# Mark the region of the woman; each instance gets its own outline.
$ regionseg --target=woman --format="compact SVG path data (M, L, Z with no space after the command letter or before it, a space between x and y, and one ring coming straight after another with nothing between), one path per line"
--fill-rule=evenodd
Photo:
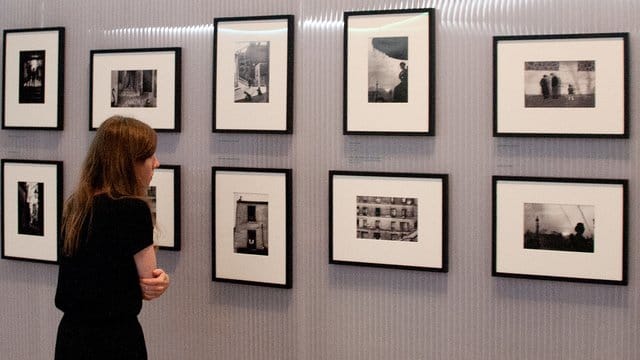
M156 133L147 125L135 119L115 116L106 120L99 128L84 161L78 186L65 203L62 220L62 246L55 305L65 313L58 328L55 359L148 359L142 330L137 318L142 306L142 298L150 300L161 295L169 284L168 276L161 270L156 268L156 259L153 244L153 226L151 212L144 198L155 168L160 165L155 155L157 140Z

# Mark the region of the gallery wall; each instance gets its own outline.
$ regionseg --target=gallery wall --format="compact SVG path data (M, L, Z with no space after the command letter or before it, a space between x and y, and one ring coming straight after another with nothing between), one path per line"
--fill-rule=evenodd
M178 133L160 133L157 155L161 163L181 165L182 250L178 252L160 251L158 261L172 277L172 286L162 298L146 303L140 316L151 359L627 359L636 359L640 349L640 283L638 276L639 191L638 70L640 63L640 3L634 0L572 0L562 1L476 0L422 1L334 0L268 1L144 0L138 1L4 0L0 14L0 29L65 26L65 48L64 131L0 130L0 158L64 160L64 192L67 196L75 184L83 155L94 133L89 131L89 54L92 49L182 47L182 130ZM552 138L497 138L492 136L492 36L497 35L629 32L630 130L628 139ZM628 179L628 286L495 277L491 276L492 207L491 177L497 175ZM435 7L436 136L344 136L342 130L343 11ZM329 264L328 243L329 235L328 170L440 173L449 175L449 272L442 273ZM294 121L292 135L211 133L213 21L216 17L293 14L295 18ZM293 288L285 289L212 282L211 166L291 168L293 176ZM0 259L0 356L4 359L51 359L60 312L53 305L58 266Z

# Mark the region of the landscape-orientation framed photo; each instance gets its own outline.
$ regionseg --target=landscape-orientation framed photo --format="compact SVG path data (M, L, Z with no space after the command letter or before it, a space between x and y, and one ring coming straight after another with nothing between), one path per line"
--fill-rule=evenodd
M629 104L628 96L629 76L628 33L598 33L592 34L506 36L494 36L493 41L493 92L494 96L493 113L494 136L559 137L587 137L628 138Z
M3 72L2 129L12 129L63 130L64 104L64 41L65 29L61 27L4 30L3 37Z
M63 181L63 166L62 161L21 160L1 159L2 172L1 176L2 216L2 258L50 263L58 263L58 247L60 222L62 211Z
M551 178L506 176L494 176L492 180L493 190L493 218L492 275L497 276L627 285L627 180L613 179Z
M343 119L343 134L348 135L435 135L435 10L431 8L420 9L344 12Z
M146 123L159 132L179 132L181 128L181 48L177 47L161 48L121 49L91 50L90 121L90 130L96 130L104 120L114 115L133 117Z
M285 288L292 288L292 235L291 231L292 221L291 169L212 167L213 197L212 201L213 215L213 281L227 282Z
M448 175L441 174L363 172L330 170L329 175L329 216L330 220L329 263L335 264L358 265L443 272L448 272L448 206L447 202L448 190Z
M168 250L179 251L181 244L181 213L180 208L181 204L180 189L180 165L163 165L155 169L153 177L147 191L148 200L154 220L154 244L161 249Z
M290 134L293 130L293 72L294 50L294 15L276 15L272 16L214 18L214 34L213 109L213 132L237 132Z

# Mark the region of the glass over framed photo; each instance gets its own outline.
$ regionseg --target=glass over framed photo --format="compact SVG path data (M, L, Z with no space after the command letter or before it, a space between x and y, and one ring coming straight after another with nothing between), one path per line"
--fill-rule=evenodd
M494 176L492 180L493 188L493 276L497 276L627 285L627 180L610 179L554 178Z
M147 192L148 201L151 209L154 220L154 244L161 249L168 250L179 251L181 244L181 213L180 208L181 204L180 189L180 165L161 165L155 171Z
M292 284L292 235L291 230L292 222L291 169L275 169L212 167L213 201L213 280L217 281L286 288L291 288Z
M1 159L2 181L2 258L50 263L58 263L58 248L60 221L62 212L63 180L63 163L58 161L24 160Z
M441 174L360 172L331 170L329 174L330 212L330 239L329 244L330 264L358 265L443 272L448 272L448 244L447 240L448 220L447 196L448 192L448 175Z
M52 27L50 28L22 29L4 30L3 45L3 88L2 111L2 129L13 129L63 130L64 62L64 37L65 31L63 27Z
M237 132L290 134L293 130L293 69L294 47L294 15L278 15L271 16L214 18L213 122L213 132Z
M352 134L403 135L435 135L435 10L429 8L421 9L345 12L344 16L343 133L347 135Z
M628 138L629 103L628 98L629 67L628 48L628 33L599 33L589 34L511 36L494 36L493 41L494 67L493 71L494 101L493 108L494 136L561 137L587 137Z
M104 120L114 115L120 115L133 117L146 123L159 132L180 132L181 125L181 48L177 47L162 48L124 49L91 50L90 122L90 130L96 130Z

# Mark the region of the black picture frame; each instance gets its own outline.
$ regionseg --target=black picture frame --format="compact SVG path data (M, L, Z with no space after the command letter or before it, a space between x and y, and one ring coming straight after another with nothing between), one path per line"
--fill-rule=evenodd
M344 12L343 99L343 135L414 135L431 136L435 135L435 40L435 9L431 8L366 11L352 11Z
M2 200L1 207L2 217L1 224L2 258L7 259L46 263L57 263L59 258L60 228L63 202L63 161L34 160L0 159L0 166L2 170L0 191Z
M214 167L212 169L212 232L213 236L212 253L212 265L213 281L291 289L292 282L292 170L275 168Z
M492 276L620 285L628 285L628 224L627 197L628 179L602 179L510 176L492 176Z
M155 171L147 193L148 200L154 217L154 244L158 246L160 250L181 251L181 179L180 175L182 166L178 165L161 164Z
M213 94L212 133L248 133L293 134L294 62L294 35L295 27L293 15L273 15L271 16L231 17L214 18L213 61Z
M182 91L181 66L181 55L182 51L180 47L160 47L156 48L108 49L90 50L90 78L89 131L95 131L102 122L113 115L120 115L133 117L146 123L158 132L181 132L181 95Z
M629 138L629 57L628 32L613 33L561 34L513 36L493 36L493 137L556 137L579 138Z
M3 31L2 124L2 129L37 130L63 130L64 108L64 71L65 53L64 49L65 35L65 27L47 27L45 28L9 29Z
M448 174L373 172L329 170L329 264L354 265L438 272L448 272Z

